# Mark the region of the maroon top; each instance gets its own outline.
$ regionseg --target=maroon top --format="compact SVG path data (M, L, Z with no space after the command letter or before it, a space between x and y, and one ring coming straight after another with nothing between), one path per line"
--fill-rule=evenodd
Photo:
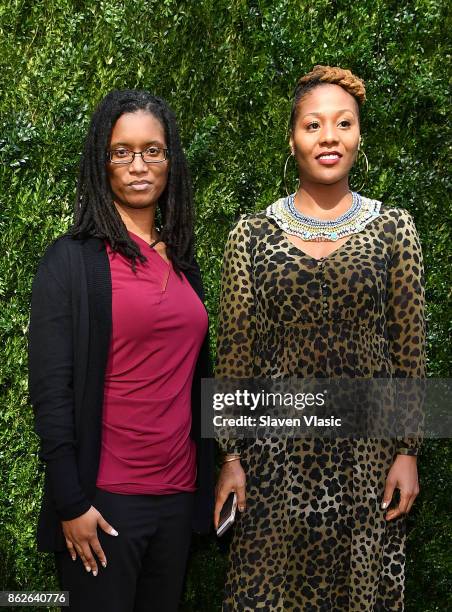
M184 276L178 277L171 266L146 241L129 232L148 260L144 263L137 261L135 275L128 259L107 247L112 279L112 337L106 371L102 429L102 444L97 486L108 491L125 494L164 494L195 490L196 470L196 447L190 436L191 420L191 390L194 371L199 352L207 330L207 314L203 304Z

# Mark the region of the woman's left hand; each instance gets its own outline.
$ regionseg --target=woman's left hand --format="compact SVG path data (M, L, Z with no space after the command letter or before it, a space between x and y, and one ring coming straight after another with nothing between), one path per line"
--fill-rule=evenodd
M392 509L387 512L385 518L389 521L409 512L419 492L419 487L417 467L417 456L398 455L397 456L387 475L383 501L381 506L384 510L390 505L395 488L400 489L400 500L398 506Z

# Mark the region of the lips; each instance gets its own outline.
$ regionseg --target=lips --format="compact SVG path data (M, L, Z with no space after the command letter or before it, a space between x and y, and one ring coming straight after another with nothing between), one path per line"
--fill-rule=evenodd
M143 191L147 189L152 185L149 181L134 181L130 183L129 182L129 186L132 190L139 191Z
M329 152L324 152L316 156L316 159L337 159L342 157L342 156L339 152L335 151L327 151Z
M327 151L329 152L324 152L316 156L317 161L322 165L331 166L337 164L340 160L342 156L339 152L335 151Z

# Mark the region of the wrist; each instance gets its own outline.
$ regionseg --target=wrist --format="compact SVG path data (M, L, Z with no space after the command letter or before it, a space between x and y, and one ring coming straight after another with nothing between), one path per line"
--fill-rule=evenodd
M417 455L411 455L403 453L397 453L396 455L396 459L400 459L403 458L403 461L408 462L417 463Z
M241 457L241 455L237 453L232 453L230 454L226 454L223 458L222 465L235 462L240 461Z

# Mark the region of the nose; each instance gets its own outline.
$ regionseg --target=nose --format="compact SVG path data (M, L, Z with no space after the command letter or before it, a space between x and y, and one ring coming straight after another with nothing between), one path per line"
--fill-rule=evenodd
M326 122L323 126L320 136L322 142L329 144L333 143L338 142L338 135L336 127L333 122Z
M143 160L142 155L136 154L134 157L133 161L129 164L129 171L132 173L142 173L147 171L148 170L148 166Z

